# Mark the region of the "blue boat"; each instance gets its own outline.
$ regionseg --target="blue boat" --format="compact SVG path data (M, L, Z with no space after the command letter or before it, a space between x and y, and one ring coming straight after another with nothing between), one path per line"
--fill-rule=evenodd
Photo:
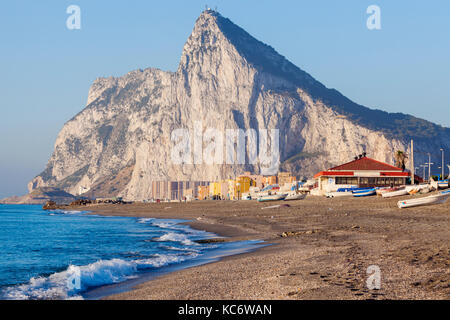
M360 197L371 196L376 195L376 190L377 189L374 188L370 189L354 191L353 194L354 197Z
M445 189L449 187L449 182L450 180L448 179L444 180L438 180L437 182L438 188Z

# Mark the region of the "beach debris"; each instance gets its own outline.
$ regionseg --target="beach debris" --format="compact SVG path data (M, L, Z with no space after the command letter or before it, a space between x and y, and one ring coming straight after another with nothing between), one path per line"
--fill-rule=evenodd
M263 209L269 209L282 208L286 208L291 206L288 204L283 204L281 205L276 205L264 207L260 208Z
M312 230L302 231L290 231L284 232L279 236L284 237L289 237L301 235L308 234L306 235L317 233L321 231L313 229Z
M165 207L164 209L166 210L167 209L173 208L171 207Z
M350 228L354 229L358 229L361 227L357 225L354 225Z
M281 206L279 205L275 205L271 206L264 207L260 208L264 210L265 209L273 209L278 208Z
M201 217L197 217L196 220L202 220L202 218Z

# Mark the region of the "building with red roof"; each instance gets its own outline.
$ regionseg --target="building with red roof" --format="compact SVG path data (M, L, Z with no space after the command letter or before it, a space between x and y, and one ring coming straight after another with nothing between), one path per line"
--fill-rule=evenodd
M337 190L340 188L347 188L356 187L360 188L369 187L375 187L396 186L405 185L410 173L404 171L400 168L376 160L365 156L360 157L350 162L317 173L314 177L318 182L318 188L320 193L332 192Z

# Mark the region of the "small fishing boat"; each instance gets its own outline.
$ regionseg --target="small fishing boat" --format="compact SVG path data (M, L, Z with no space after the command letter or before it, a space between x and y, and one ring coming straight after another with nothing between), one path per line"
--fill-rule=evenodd
M298 193L289 193L284 200L284 201L297 200L302 200L306 198L306 194Z
M389 192L383 193L382 196L384 198L388 198L400 196L407 195L409 194L407 190L405 189L400 189L400 190Z
M356 191L353 192L353 196L356 197L363 197L376 195L376 189L374 188L372 189Z
M443 189L449 188L449 181L448 179L446 180L440 180L437 182L438 188Z
M355 187L351 187L349 188L339 188L338 187L337 192L348 192L363 191L371 189L373 189L368 187L362 188Z
M399 201L397 205L398 205L399 208L406 208L419 206L428 205L440 204L446 202L446 201L450 195L450 191L446 191L448 192L442 192L436 195L429 196L421 198L406 200Z
M387 187L383 187L385 188L377 188L376 191L377 195L381 196L385 193L397 191L401 189L401 187L391 187L393 188Z
M351 191L348 191L344 192L328 192L326 195L327 198L344 197L353 196L353 193Z
M411 195L417 194L418 193L423 189L427 188L429 186L427 185L409 185L405 187L405 190Z
M269 194L271 195L266 195L258 197L257 201L259 202L276 201L284 200L286 198L287 194Z
M430 186L428 186L424 188L419 190L419 193L422 194L426 194L436 190L437 189Z

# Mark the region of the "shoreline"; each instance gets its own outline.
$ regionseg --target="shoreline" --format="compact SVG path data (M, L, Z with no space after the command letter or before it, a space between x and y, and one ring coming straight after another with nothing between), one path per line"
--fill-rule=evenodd
M235 228L206 223L196 220L188 220L177 224L186 225L195 230L208 232L214 234L214 237L200 240L210 243L217 242L225 245L223 248L216 248L206 252L202 257L162 267L155 270L139 274L136 278L124 281L119 283L106 285L94 288L83 294L83 298L89 300L103 300L127 293L131 291L137 286L150 283L156 279L187 269L194 268L213 263L235 256L248 254L274 244L258 239L251 239ZM97 210L90 209L84 213L87 215L97 215L107 217L128 217L143 218L139 215L125 214L122 212L109 212L109 210L104 211L98 207ZM180 218L173 216L170 214L156 217L146 215L145 218L164 219L169 219L176 220ZM78 211L81 207L66 209L69 211ZM231 244L232 248L225 246ZM99 207L103 207L105 205L99 205Z
M220 248L215 248L206 252L200 257L186 261L161 267L151 271L147 271L136 275L138 277L118 283L100 286L87 291L81 296L86 300L102 300L118 294L125 294L130 291L132 291L134 287L144 284L163 276L169 275L174 272L181 271L185 269L192 268L213 263L231 256L249 253L264 247L268 245L261 242L255 241L239 241L235 242L230 242L226 245Z
M195 229L212 232L231 241L259 239L274 245L257 249L253 252L224 257L216 262L175 271L139 284L129 291L105 297L104 299L287 299L450 299L450 274L449 269L450 253L448 241L450 226L450 200L445 204L399 210L395 204L406 196L393 199L381 199L376 197L355 199L328 199L311 196L304 200L290 201L288 207L260 210L269 205L250 201L197 201L189 203L134 204L118 205L96 205L70 208L70 210L86 210L98 215L178 219L191 220L185 223ZM382 283L380 290L371 290L366 287L367 269L371 265L380 266Z

